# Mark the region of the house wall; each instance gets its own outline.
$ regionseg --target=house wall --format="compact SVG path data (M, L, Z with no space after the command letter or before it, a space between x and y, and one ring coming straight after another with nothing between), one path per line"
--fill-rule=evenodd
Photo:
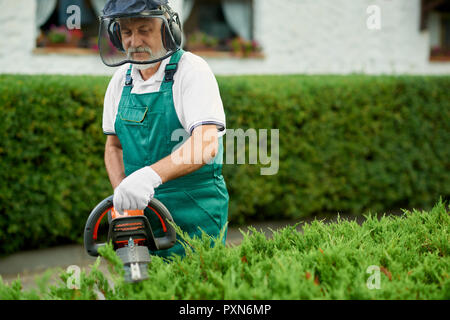
M254 0L254 25L255 39L262 45L265 58L253 59L223 58L205 58L216 74L288 74L295 73L318 74L343 74L356 73L379 74L450 74L450 63L429 63L430 31L419 32L420 10L420 0ZM33 54L36 34L35 25L35 4L33 0L0 0L0 27L4 35L0 40L0 73L19 73L34 74L38 73L71 74L112 74L115 69L104 66L97 55L79 56L75 55L41 54ZM369 15L366 11L370 5L377 5L381 10L381 30L369 30L367 26Z

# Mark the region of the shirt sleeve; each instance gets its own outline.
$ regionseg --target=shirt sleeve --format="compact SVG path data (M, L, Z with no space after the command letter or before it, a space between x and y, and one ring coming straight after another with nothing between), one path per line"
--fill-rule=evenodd
M182 123L185 129L191 134L194 129L201 125L216 124L218 131L218 137L224 136L226 129L226 119L217 81L212 71L206 62L202 58L197 57L195 63L190 65L183 75L182 98Z
M116 92L115 83L116 77L113 77L110 81L105 94L104 101L103 112L102 127L104 135L116 135L114 127L116 112L117 105L115 97L115 90Z

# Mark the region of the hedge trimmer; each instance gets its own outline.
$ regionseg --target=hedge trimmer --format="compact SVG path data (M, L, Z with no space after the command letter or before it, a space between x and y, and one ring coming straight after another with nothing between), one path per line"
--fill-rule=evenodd
M115 210L113 206L113 196L109 196L98 204L93 210L87 220L84 232L84 242L87 253L92 256L99 256L98 249L107 243L97 243L99 226L102 219L107 214L109 226L107 242L111 241L113 246L124 265L126 282L137 282L148 278L148 265L151 261L149 250L162 250L171 248L176 243L176 233L174 227L169 222L173 223L173 219L167 208L158 200L154 198L148 204L149 209L158 216L165 234L163 237L155 238L152 231L151 226L143 210L125 210L122 215Z

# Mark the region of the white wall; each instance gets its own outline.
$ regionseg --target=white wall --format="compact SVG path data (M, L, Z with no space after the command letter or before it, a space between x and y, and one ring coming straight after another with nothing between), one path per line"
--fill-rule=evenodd
M368 73L372 74L387 73L450 73L450 64L442 64L437 68L429 64L429 32L419 32L420 14L420 0L285 0L281 1L269 0L256 0L255 5L256 20L255 24L256 38L261 42L267 57L263 63L254 62L249 64L240 63L240 70L246 73L270 73L274 72L287 73ZM369 16L366 12L369 5L378 5L381 10L381 30L369 30L366 23ZM210 63L218 73L233 73L237 70L231 66L237 63L215 60Z
M261 44L264 50L265 59L233 59L205 58L216 74L271 74L275 73L340 74L357 73L380 74L450 74L450 63L429 63L430 36L428 31L419 32L420 14L420 0L254 0L254 23L255 37ZM30 73L87 74L112 74L115 69L104 66L98 56L38 55L31 53L35 42L34 14L35 10L34 0L0 0L0 28L4 34L0 41L0 73ZM366 12L368 5L378 5L381 10L381 30L368 30L366 23L369 16Z

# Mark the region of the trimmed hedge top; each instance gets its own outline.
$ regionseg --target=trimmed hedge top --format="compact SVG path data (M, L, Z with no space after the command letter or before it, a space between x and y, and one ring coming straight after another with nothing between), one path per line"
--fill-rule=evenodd
M0 276L0 299L96 299L102 296L110 300L141 299L223 299L227 300L278 299L437 299L449 300L450 296L450 279L448 273L450 245L448 229L450 218L447 205L441 201L429 212L407 211L401 216L382 217L379 221L374 215L367 215L364 223L360 226L354 221L339 220L335 223L328 224L318 221L303 225L303 233L298 232L295 227L288 227L274 233L272 239L266 239L263 233L253 229L245 235L241 245L234 247L225 247L220 240L211 248L211 239L204 235L202 239L191 239L186 234L182 237L189 243L186 257L181 260L178 256L168 264L160 257L153 257L149 267L149 279L136 284L128 284L123 281L123 266L111 246L103 247L100 252L109 264L110 276L98 269L100 257L89 273L81 272L79 290L68 289L66 284L70 274L66 272L60 274L61 281L53 286L47 286L45 277L39 281L39 290L21 291L20 279L9 285L3 284Z

